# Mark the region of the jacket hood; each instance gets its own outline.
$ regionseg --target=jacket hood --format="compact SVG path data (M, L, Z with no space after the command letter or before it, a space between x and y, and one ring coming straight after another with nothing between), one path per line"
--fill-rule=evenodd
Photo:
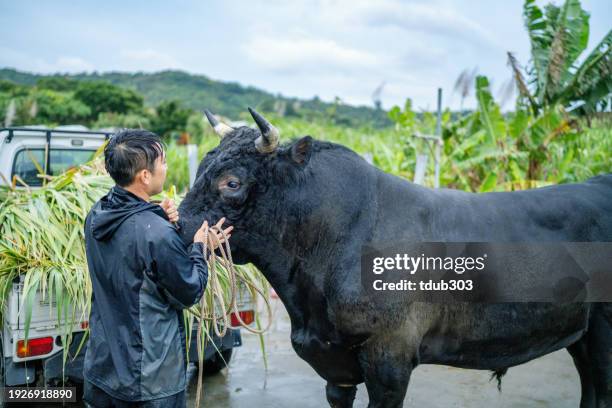
M144 211L152 211L167 220L166 212L158 205L147 202L130 192L116 185L92 208L90 215L90 222L93 237L97 240L102 241L110 239L124 221L134 214Z

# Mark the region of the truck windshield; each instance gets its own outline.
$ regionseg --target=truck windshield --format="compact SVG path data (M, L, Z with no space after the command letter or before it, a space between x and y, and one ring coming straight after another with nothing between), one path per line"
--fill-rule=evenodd
M28 186L42 186L42 179L36 175L40 173L37 167L44 168L44 149L21 149L16 155L13 164L11 179L15 175L19 176ZM76 149L52 149L50 151L50 175L58 175L72 167L85 163L90 160L95 152L94 150Z

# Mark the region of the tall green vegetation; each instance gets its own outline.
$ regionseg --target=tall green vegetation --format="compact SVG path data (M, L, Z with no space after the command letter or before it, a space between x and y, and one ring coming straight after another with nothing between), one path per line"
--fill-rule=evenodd
M75 99L80 101L87 105L91 111L90 120L96 120L101 112L111 112L119 114L125 114L142 110L143 106L143 97L132 90L119 88L105 81L93 81L91 82L80 82L76 88L73 95Z
M581 55L587 46L589 34L589 14L582 9L578 0L566 0L560 7L550 3L541 10L533 0L524 0L524 19L531 43L531 59L525 77L515 57L508 52L509 61L519 93L514 112L503 114L499 105L492 96L488 79L484 76L477 76L474 82L477 110L451 122L448 111L443 118L443 134L444 152L441 165L441 184L470 191L484 191L522 189L552 183L577 181L599 173L612 171L611 131L608 123L597 121L595 130L590 128L592 115L598 111L610 110L612 90L611 31L607 34L579 65ZM403 110L395 106L390 112L390 117L404 134L411 135L418 132L432 133L431 115L418 116L413 112L409 100ZM408 141L415 144L409 136Z
M201 128L194 126L190 118L197 115L192 109L186 108L179 101L173 100L164 101L154 108L145 108L143 96L133 90L120 87L104 81L78 81L63 77L43 77L37 81L35 85L21 85L0 79L0 112L5 126L14 125L45 124L51 126L73 124L83 124L95 128L123 127L132 128L148 128L159 134L168 142L189 130L193 132L194 142L200 141L202 135Z
M391 124L384 111L366 106L353 106L345 104L338 97L333 103L325 102L316 96L310 99L298 99L270 93L253 87L213 80L202 75L196 75L178 71L164 71L156 73L120 73L116 72L66 75L62 74L46 75L29 74L11 69L0 69L0 79L24 86L31 87L35 85L49 87L48 82L68 80L72 82L106 82L122 89L134 91L143 96L145 108L155 108L163 102L174 101L181 101L183 107L193 112L201 112L206 109L233 119L241 119L247 105L264 112L273 112L283 117L313 120L331 120L335 123L351 127L371 125L388 128ZM75 89L62 87L55 91L67 92ZM0 105L0 122L5 111Z
M176 101L166 101L159 104L156 109L156 115L152 116L151 127L152 131L158 134L166 137L174 132L185 132L189 117L192 115L193 111L182 107L180 102Z
M551 3L542 8L538 7L535 0L525 0L523 11L525 25L531 44L531 60L527 70L527 82L524 81L522 71L513 55L509 53L509 63L514 71L522 102L528 104L536 115L545 107L559 104L582 116L611 108L612 82L612 30L606 34L585 58L582 54L587 48L589 37L589 14L582 8L579 0L567 0L560 6Z

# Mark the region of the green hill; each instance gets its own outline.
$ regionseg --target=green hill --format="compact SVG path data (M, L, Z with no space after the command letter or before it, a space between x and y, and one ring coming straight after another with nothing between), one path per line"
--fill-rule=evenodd
M128 73L118 72L79 74L58 74L46 75L23 72L3 67L0 71L0 80L6 80L24 85L34 85L43 78L63 77L83 81L104 80L121 87L132 89L143 95L146 105L155 106L163 101L178 100L185 106L200 111L205 108L233 119L238 119L245 114L247 105L265 112L275 112L282 116L291 116L305 118L326 118L337 124L352 126L371 126L384 127L392 125L386 111L364 106L353 106L340 103L326 103L317 98L307 100L275 95L260 89L231 82L225 82L213 80L203 75L194 75L181 71L163 71L155 73Z

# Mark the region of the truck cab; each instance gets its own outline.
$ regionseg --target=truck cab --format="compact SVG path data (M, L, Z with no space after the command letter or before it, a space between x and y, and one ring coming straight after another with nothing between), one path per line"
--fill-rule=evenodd
M66 379L77 384L83 381L83 363L87 342L81 340L88 329L88 314L83 310L72 328L72 342L63 346L60 326L55 302L49 302L49 297L43 299L41 292L36 293L32 308L28 338L25 342L25 312L21 307L23 296L23 274L13 281L4 310L0 310L0 387L31 385L43 386L56 384ZM0 128L0 186L11 186L15 188L37 188L43 185L40 169L46 174L52 176L89 161L95 153L112 134L112 130L92 131L82 126L66 126L50 129L41 126ZM239 328L230 328L222 339L210 333L213 341L208 343L205 352L205 372L209 374L216 373L224 367L231 357L232 348L242 345ZM242 285L239 291L238 312L245 323L252 323L254 319L253 305L250 292ZM197 362L197 322L194 321L189 352L190 362ZM63 361L64 346L69 348L69 357L64 366ZM233 325L238 325L236 318L232 316Z

